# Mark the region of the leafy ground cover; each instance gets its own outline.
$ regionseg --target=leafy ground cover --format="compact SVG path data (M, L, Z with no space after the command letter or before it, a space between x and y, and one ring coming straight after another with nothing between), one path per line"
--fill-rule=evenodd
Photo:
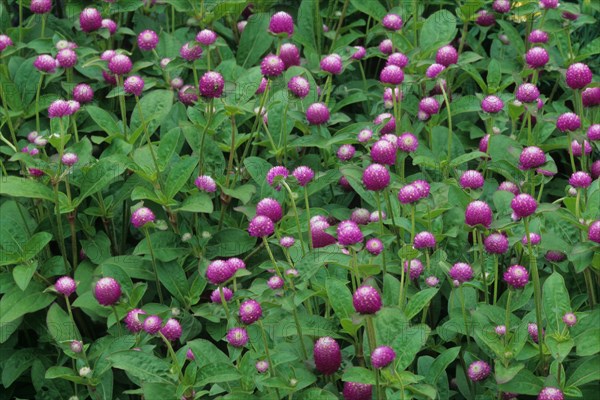
M600 383L600 313L598 306L600 271L600 112L598 4L590 1L426 1L350 0L256 1L120 0L101 2L30 0L0 3L1 198L0 203L0 393L2 398L69 399L431 399L596 398Z

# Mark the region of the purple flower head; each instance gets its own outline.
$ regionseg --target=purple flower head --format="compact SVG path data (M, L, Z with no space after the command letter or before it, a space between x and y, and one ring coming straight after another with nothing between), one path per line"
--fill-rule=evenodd
M213 260L208 266L206 272L206 277L209 282L214 285L220 285L231 279L237 270L229 263L224 260Z
M391 347L387 346L379 346L372 351L371 356L371 363L374 368L379 369L386 367L394 361L396 357L396 353Z
M403 204L407 204L414 203L421 199L422 197L420 189L416 185L412 184L408 184L401 188L398 194L399 201Z
M0 37L0 52L4 51L7 47L12 46L13 46L13 42L11 38L8 36L4 34L1 34Z
M129 57L123 54L116 54L110 59L108 63L108 67L111 73L115 75L123 75L127 74L131 71L132 67L132 63Z
M483 111L489 113L497 113L501 111L503 109L504 105L503 101L498 97L493 95L492 95L485 97L482 102L481 105Z
M535 169L545 164L546 162L546 156L542 149L536 146L530 146L524 148L520 154L519 163L519 168L523 170Z
M600 105L600 87L594 87L590 88L587 88L582 91L582 102L584 107L592 107Z
M553 387L544 387L539 393L537 397L537 400L564 400L564 396L562 392L559 388Z
M419 110L429 115L433 115L438 113L440 108L440 105L438 101L433 97L424 97L419 103Z
M81 11L79 18L80 24L82 31L87 32L91 32L100 29L102 25L102 18L101 14L96 8L88 7Z
M229 344L236 348L243 347L246 345L249 339L247 332L245 328L237 327L238 328L233 328L229 330L226 336L226 340L230 343Z
M548 34L541 30L537 29L532 31L531 32L528 37L528 41L533 44L542 43L547 43L549 38Z
M300 66L300 52L298 48L295 44L289 43L285 43L280 46L279 56L283 62L286 70L292 66Z
M600 243L600 220L596 220L590 224L588 228L588 240L598 243Z
M500 233L492 233L485 238L484 243L485 251L492 254L501 254L505 253L508 249L509 245L509 241L505 235Z
M354 46L354 50L355 50L351 57L352 59L357 60L361 60L366 54L366 49L362 46Z
M519 194L514 197L511 202L511 207L516 216L519 218L527 217L535 212L537 208L537 203L535 199L531 195L527 194Z
M492 211L489 205L482 201L477 200L470 203L467 207L465 213L465 223L470 226L482 225L487 228L489 228L491 224L492 220Z
M75 66L78 60L77 55L74 50L68 48L61 50L57 53L56 60L61 68L71 68Z
M458 281L459 283L463 283L469 281L473 278L474 273L472 267L468 264L460 262L454 264L449 271L449 275L451 279Z
M217 288L217 289L212 290L210 298L213 303L217 303L219 304L223 303L221 301L219 289ZM222 288L225 301L225 302L229 302L233 296L233 293L230 288L224 287Z
M185 60L189 62L192 62L200 58L203 52L203 50L201 46L195 42L188 42L181 47L179 51L180 56Z
M540 94L539 89L534 85L530 83L525 83L520 85L517 89L515 96L518 101L525 103L530 103L535 102L538 98Z
M247 267L246 266L245 262L241 259L236 257L233 257L226 260L226 261L229 265L234 271L234 272L240 269L244 269Z
M284 285L284 280L280 277L276 275L273 275L267 282L267 284L272 290L276 290L282 288Z
M390 181L390 173L384 165L378 164L372 164L367 167L363 173L362 181L365 186L368 190L379 191L385 189L389 185Z
M434 63L427 68L426 73L426 77L431 79L435 78L442 72L447 68L443 64Z
M358 288L355 292L353 296L353 304L356 311L360 314L375 314L381 309L382 305L382 301L381 297L379 293L376 289L370 286L365 285Z
M389 55L386 62L386 66L394 65L398 67L403 68L407 65L409 61L408 57L405 54L398 52Z
M183 104L187 105L191 105L195 103L198 99L198 93L195 87L191 85L184 85L179 89L178 94L178 98Z
M266 89L268 82L268 81L266 78L262 77L258 88L255 93L256 94L263 94Z
M306 117L310 125L319 125L327 123L330 117L330 113L328 107L323 103L312 103L307 109L306 113Z
M74 99L80 103L87 103L93 101L94 92L90 85L84 83L80 83L74 87L72 94Z
M144 30L138 35L137 40L138 47L142 50L147 51L155 49L158 44L159 40L158 34L152 30Z
M384 106L386 108L393 108L394 101L393 97L395 93L396 98L396 102L400 102L403 98L403 94L402 90L398 87L390 88L392 87L386 87L384 90L383 94Z
M207 192L210 193L215 192L217 188L217 186L213 178L207 175L203 175L197 177L194 182L197 188L201 191Z
M285 68L285 65L282 59L278 56L273 54L268 54L270 55L265 56L261 63L261 72L264 76L271 77L276 77L282 74Z
M391 65L384 67L380 74L380 81L385 84L394 85L399 85L403 82L404 78L404 74L401 68L395 65Z
M436 240L434 235L430 232L426 231L423 231L416 234L414 238L413 245L414 249L433 248L436 246Z
M147 224L155 221L155 216L153 212L149 208L145 207L141 207L136 210L132 213L131 220L132 225L136 228L140 228Z
M554 9L558 7L559 5L559 0L540 0L539 3L540 8L545 9Z
M386 15L385 15L382 20L382 24L385 28L389 30L396 31L400 30L402 28L403 24L402 18L399 15L391 13Z
M337 371L341 365L341 353L339 345L336 340L330 337L321 337L316 342L314 346L313 353L316 369L324 375L331 375Z
M381 164L390 165L394 165L396 161L397 149L397 144L384 139L381 139L374 143L371 149L370 154L373 162Z
M186 359L190 361L194 361L195 360L195 356L191 348L188 348L186 352Z
M251 236L256 237L265 237L269 236L274 233L274 225L273 221L269 218L261 215L256 215L250 222L248 227L248 231Z
M267 361L263 360L256 362L255 367L258 373L263 373L267 372L269 368L269 364Z
M182 328L180 324L176 319L170 318L160 330L161 334L169 341L174 341L180 338L182 333Z
M531 245L538 245L541 241L541 237L539 234L532 232L529 235L529 240L531 241ZM522 239L521 238L521 243L525 246L529 245L528 244L528 240L527 235L524 235Z
M559 116L556 123L557 128L562 132L575 131L581 127L581 121L579 117L574 113L564 113Z
M44 14L49 13L52 7L52 1L50 0L31 0L30 7L31 12L35 14Z
M339 223L337 229L338 242L342 245L346 246L351 245L357 244L362 242L364 238L362 232L359 227L354 221L350 220L346 220Z
M488 12L488 11L484 10L481 10L476 13L476 24L480 26L487 27L491 26L495 24L495 18L494 14Z
M381 125L384 121L388 120L387 121L382 127L380 133L383 134L393 133L394 132L396 128L396 124L395 119L390 113L383 113L379 115L374 119L373 123L376 125Z
M343 161L347 161L351 159L354 155L356 151L353 145L349 144L344 144L338 148L337 154L336 154L339 160Z
M509 0L494 0L492 7L496 12L501 13L507 13L511 10L511 5Z
M56 69L57 65L57 61L51 56L46 54L42 54L37 57L33 64L36 69L41 72L48 73L54 73Z
M478 148L480 152L486 152L487 154L489 141L490 137L490 134L485 134L480 140Z
M200 78L199 87L200 93L202 97L209 98L218 98L222 95L224 87L225 82L222 75L220 73L213 71L208 71Z
M423 271L423 265L421 261L417 259L412 259L412 260L404 262L404 271L409 273L409 276L411 280L415 280L419 278Z
M74 279L68 276L63 276L56 281L54 287L57 292L67 297L74 293L76 289L76 283Z
M295 239L291 236L285 236L280 239L280 245L285 248L289 248L293 246L295 242Z
M573 140L571 143L571 149L573 153L573 155L577 157L581 157L583 149L585 149L585 154L588 155L592 152L592 148L588 141L584 139L584 144L582 148L582 145L577 140Z
M574 187L577 188L587 188L591 185L592 181L592 177L587 172L581 171L575 171L571 176L569 180L569 184Z
M209 29L206 29L202 30L196 35L195 40L201 44L205 46L209 46L213 44L217 39L217 34L213 31Z
M357 138L357 140L362 143L366 143L367 142L372 138L373 134L373 132L369 129L363 129L358 133Z
M157 334L160 330L162 325L162 321L160 317L156 315L149 315L144 321L142 325L143 330L148 333L152 335Z
M81 341L77 340L73 340L70 344L70 349L75 353L81 353L81 352L83 349L83 344Z
M292 16L285 12L281 11L276 13L271 17L269 25L269 32L277 35L286 33L288 38L293 35L294 31L294 22Z
M94 290L94 295L98 302L100 304L104 306L111 306L117 303L122 293L121 286L114 278L110 277L104 277L99 280L95 285Z
M593 75L591 70L586 64L582 63L576 63L569 66L566 72L566 82L568 86L572 89L579 89L583 88L592 82Z
M531 68L535 69L544 67L548 63L549 59L548 52L544 48L540 47L533 47L526 52L525 58L526 62L529 66Z
M571 312L567 313L562 317L563 322L569 327L570 327L574 326L577 322L577 318L575 314Z
M306 166L299 166L293 170L292 174L297 180L299 185L304 187L305 186L313 179L315 174L314 171L310 168Z
M240 36L243 32L248 22L249 21L244 20L237 22L237 28L240 34Z
M600 160L597 160L593 162L591 168L591 175L593 179L598 179L600 176Z
M515 183L508 181L504 181L499 185L498 190L507 191L513 193L516 197L520 192L518 187Z
M342 71L343 65L341 57L337 54L334 53L326 56L321 60L320 65L321 70L328 73L336 75L340 74Z
M293 76L288 83L288 88L293 95L299 98L305 98L309 94L310 90L310 85L307 79L303 77L299 76Z
M504 336L506 333L507 329L505 325L499 325L495 327L495 333L499 336Z
M116 22L114 20L106 18L107 19L102 19L101 23L101 27L107 29L109 33L109 35L114 35L116 32L118 27Z
M380 51L384 54L389 55L393 53L393 44L391 40L390 39L386 39L381 42L380 41L379 47L378 45Z
M435 276L429 276L425 279L425 283L430 287L436 287L439 283L439 279Z
M143 79L139 75L134 75L128 77L124 82L124 91L129 94L132 94L139 97L142 93L145 84Z
M282 219L283 213L282 207L276 199L270 198L265 198L258 202L256 209L256 215L260 215L265 216L272 220L273 222L277 222Z
M343 393L344 400L372 400L372 385L354 382L344 382Z
M357 208L352 212L351 217L350 219L356 223L360 225L364 225L368 224L370 215L370 211L364 208Z
M526 268L520 265L512 265L505 271L503 276L506 283L510 286L515 289L520 289L524 287L528 283L529 279L529 274Z
M588 128L587 133L587 138L592 141L599 141L600 139L600 124L593 124Z
M276 190L280 190L281 186L278 184L280 180L285 180L289 175L288 169L282 166L275 166L270 169L266 175L266 179L269 185L272 186L277 183Z
M28 168L28 172L30 175L31 176L36 178L44 175L44 173L42 170L35 168Z
M456 64L458 60L458 51L454 47L450 45L446 45L438 49L436 56L436 63L441 64L447 67L452 64Z
M71 166L78 162L78 158L77 154L68 152L68 153L63 154L61 161L65 166Z
M367 241L365 247L366 249L370 254L375 256L380 254L384 249L384 246L381 240L377 238L372 238L368 240Z
M315 216L310 219L311 235L312 239L314 248L320 248L335 243L336 239L330 234L324 231L331 226L329 224L326 218L322 216Z
M67 101L59 99L52 102L48 108L48 114L49 118L59 118L64 117L70 115L70 111L69 104Z
M239 312L240 319L244 324L249 325L257 321L262 315L262 309L259 303L252 299L250 299L245 301L240 305Z
M398 148L402 151L410 153L416 151L419 145L418 140L416 136L409 132L405 132L398 138L397 142Z
M476 361L471 363L468 369L468 373L467 374L471 380L476 382L481 381L485 379L490 375L491 369L489 364L483 361Z
M478 189L484 186L484 179L483 175L479 172L475 170L466 170L461 176L459 181L460 185L463 189Z
M131 333L135 333L140 332L143 328L143 323L139 320L139 315L146 315L147 313L141 309L136 308L129 311L126 316L124 320L127 328Z

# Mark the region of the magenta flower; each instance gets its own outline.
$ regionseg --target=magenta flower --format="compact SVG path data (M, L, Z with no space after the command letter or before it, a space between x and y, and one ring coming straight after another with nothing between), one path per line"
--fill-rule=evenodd
M94 295L98 302L100 304L104 306L111 306L117 303L122 293L121 286L114 278L110 277L104 277L99 280L95 285L94 290Z
M321 125L327 123L330 117L330 112L325 103L312 103L307 109L306 113L306 117L310 125Z
M174 341L180 338L182 333L182 328L180 324L176 319L170 318L160 330L160 333L169 341Z
M492 211L488 204L482 201L477 200L470 203L467 207L465 213L465 223L470 226L482 225L489 229L492 221Z
M353 304L356 311L360 314L375 314L381 309L382 305L382 301L381 297L379 293L376 289L370 286L365 285L358 288L355 292L353 296Z
M89 7L81 11L79 18L81 29L85 32L91 32L100 29L102 25L102 18L101 14L98 10L94 8Z
M278 12L271 17L269 25L269 31L276 35L285 33L289 37L293 35L294 31L294 22L292 16L285 12L281 11L282 12Z
M272 220L273 222L277 222L281 219L283 215L283 211L281 206L277 200L270 198L264 198L257 204L256 209L256 215L260 215L265 216Z
M458 60L458 52L452 45L447 45L442 47L437 51L436 56L436 62L443 65L447 67L452 64L456 64Z
M140 228L149 223L154 222L155 216L153 212L149 208L145 207L141 207L136 210L132 213L131 220L132 225L136 228Z
M382 20L382 24L385 28L389 30L396 31L400 30L402 28L403 24L402 18L399 15L391 13L386 15L385 15L383 19Z
M387 346L379 346L372 351L371 356L371 363L374 368L379 369L383 368L389 365L394 361L396 357L396 353L391 347Z
M261 65L261 72L264 76L271 77L276 77L282 74L285 68L285 65L282 59L278 56L273 54L269 54L262 60Z
M316 369L324 375L331 375L337 371L341 365L341 353L339 345L336 340L330 337L321 337L316 342L314 346L313 353Z
M212 284L216 285L220 285L232 278L236 271L234 267L230 264L223 260L213 260L208 266L206 272L206 277L208 281Z
M144 30L139 34L137 38L137 42L138 46L141 50L148 51L155 49L158 44L159 40L158 34L152 30Z
M237 327L238 328L233 328L229 330L226 336L226 340L230 343L229 344L236 348L243 347L246 345L249 339L247 332L245 328Z
M468 372L467 374L471 380L476 382L481 381L485 379L490 375L491 369L490 365L483 361L475 361L469 365Z
M273 221L269 218L265 216L257 215L250 221L248 229L249 234L254 237L265 237L269 236L274 233L274 225Z
M529 279L529 274L526 268L520 265L512 265L505 271L503 276L506 283L510 286L515 289L520 289L524 287L528 283Z
M209 29L203 29L196 35L195 40L201 44L205 46L209 46L214 43L217 39L217 34L213 31Z
M74 279L68 276L63 276L56 281L54 287L57 292L67 297L74 293L76 289L76 283Z
M307 185L313 179L315 174L313 170L310 168L306 166L300 166L296 168L295 168L292 174L297 180L299 185L303 187Z
M567 68L566 75L566 82L568 86L572 89L579 89L583 88L592 82L593 76L592 72L586 64L582 63L576 63L571 65Z
M213 71L208 71L200 78L199 87L200 93L202 97L209 98L217 98L221 97L224 89L225 82L223 77L220 73Z
M299 98L305 98L309 94L310 90L310 85L307 79L303 77L299 76L293 76L288 83L288 88L293 95Z

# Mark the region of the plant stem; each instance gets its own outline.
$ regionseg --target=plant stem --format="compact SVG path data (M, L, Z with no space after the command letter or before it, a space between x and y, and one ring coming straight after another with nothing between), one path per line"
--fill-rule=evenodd
M453 138L452 121L452 115L449 101L445 88L444 90L444 85L440 85L442 92L447 111L448 127L448 140L447 157L447 161L445 177L446 179L449 175L450 169L450 165L452 154L452 142Z
M208 129L212 121L214 111L213 104L213 99L210 99L208 106L208 116L207 121L202 133L201 141L199 150L200 160L199 165L200 163L200 175L202 175L204 170L204 154L203 150L206 136L208 132Z
M467 315L465 306L465 302L463 288L463 284L461 283L459 287L459 293L461 304L461 309L465 327L465 333L467 340L467 346L470 346L470 340L469 325L467 319Z
M305 245L304 244L301 226L300 223L297 209L295 204L295 200L292 192L291 189L287 183L288 182L282 181L281 183L285 188L288 193L290 198L290 202L295 216L296 224L297 228L303 256L306 255Z
M120 320L118 315L117 310L115 305L112 305L111 307L113 311L115 318L115 325L116 323L118 330L118 334L120 338L122 335L122 329L120 325Z
M265 247L273 264L275 270L277 274L280 278L284 279L282 274L276 261L270 248L270 246L266 237L264 235L262 238Z
M156 283L157 291L161 305L163 302L163 297L159 278L157 270L156 261L151 241L150 235L147 228L145 227L144 226L143 230L148 243L148 246L150 253L152 261L154 275Z
M493 301L493 305L496 305L497 299L498 288L499 272L499 265L498 256L494 254L494 288Z
M39 134L40 128L39 107L39 100L41 89L41 87L43 83L44 75L40 72L40 77L38 83L36 93L35 103L36 123L36 130Z
M125 141L128 141L128 133L127 131L128 129L126 111L125 96L124 92L123 77L119 75L116 76L117 82L117 86L121 88L123 90L122 91L119 96L120 109L121 113L123 126L123 130Z
M540 280L537 265L537 259L533 252L531 241L529 226L529 216L524 219L525 232L527 240L527 244L530 262L530 267L534 288L534 297L535 305L536 321L540 335L538 345L539 349L540 363L543 363L543 344L544 340L542 320L541 288Z
M375 194L377 205L379 220L380 230L380 234L383 238L384 232L383 217L379 191L376 191ZM387 270L385 253L385 249L383 250L381 254L382 254L382 261L383 271L384 277L387 273Z
M308 190L306 186L304 186L304 195L305 205L307 216L307 222L309 246L309 250L313 249L313 244L311 231L310 226L311 215L310 212L310 205L308 195Z
M222 285L219 285L218 289L219 291L220 299L226 314L227 320L228 323L230 319L230 314L226 299L225 298Z
M169 340L159 331L159 334L162 339L166 345L168 349L169 354L177 370L180 382L183 382L184 379L179 362L171 344Z

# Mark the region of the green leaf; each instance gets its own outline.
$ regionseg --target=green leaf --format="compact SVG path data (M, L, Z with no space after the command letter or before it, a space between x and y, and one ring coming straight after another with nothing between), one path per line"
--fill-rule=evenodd
M508 38L510 42L510 45L514 47L518 55L519 54L525 54L525 45L521 34L517 30L514 26L514 24L507 21L502 20L498 20L498 22L501 27L503 32Z
M567 381L567 386L582 386L590 382L600 381L600 356L594 356L583 361L571 375Z
M76 326L65 311L55 302L48 311L46 321L49 333L54 340L58 343L69 341L81 338L80 334Z
M512 393L529 395L533 396L537 396L543 387L543 380L533 374L530 370L526 369L522 369L512 380L504 384L499 385L499 389L504 392L508 392Z
M212 199L206 193L201 192L195 193L188 197L184 200L180 207L174 210L179 212L184 211L184 212L205 213L212 213L214 209Z
M240 374L234 366L229 363L214 363L214 362L200 367L197 373L197 385L202 386L208 384L236 381L240 379Z
M195 356L195 363L200 366L212 363L223 364L230 364L229 358L211 342L207 340L203 339L197 339L187 342Z
M217 257L231 257L239 255L253 249L257 239L253 237L246 232L242 230L234 228L226 228L213 235L207 244L206 251L206 257L210 259Z
M47 369L44 378L49 380L56 379L63 379L74 382L78 384L85 384L86 379L75 374L75 372L70 368L58 366L52 366Z
M377 21L381 20L387 13L386 9L381 4L378 0L363 1L357 0L351 0L351 4L357 9L373 18ZM318 29L318 27L315 28Z
M251 184L246 184L238 187L232 188L234 189L222 187L221 189L223 193L229 196L240 200L243 204L247 204L252 198L252 197L256 191L256 187Z
M553 358L562 363L569 354L575 343L573 339L569 337L567 338L557 338L552 335L546 336L545 342Z
M7 176L2 178L2 184L0 184L0 194L15 197L20 197L42 199L48 200L52 202L54 201L54 193L49 187L30 179L21 178L14 176Z
M22 260L25 261L29 260L38 255L51 240L53 236L47 232L37 232L23 245L22 250Z
M161 359L150 354L140 351L128 350L114 353L107 358L112 364L114 368L125 370L128 373L137 378L147 382L171 384L173 377L170 371L170 364Z
M107 259L111 257L111 252L110 247L111 245L110 240L106 234L102 231L98 231L95 236L92 237L88 240L81 240L80 242L83 249L86 255L92 262L96 264L100 264Z
M491 59L488 68L487 82L489 87L493 88L497 88L500 84L501 80L501 66L499 62L495 59Z
M112 114L102 108L91 105L86 105L85 109L97 125L105 132L110 136L113 136L121 134L121 130L117 123L117 118Z
M559 333L563 331L564 325L562 318L566 313L571 312L570 300L568 291L567 291L563 277L558 272L554 272L544 283L542 291L543 303L543 310L547 320L548 333Z
M40 310L47 307L54 300L54 296L48 293L43 293L46 287L34 281L30 283L24 292L16 286L4 294L0 300L0 309L3 311L0 315L0 324L11 322L26 314Z
M450 43L457 33L455 16L447 10L441 10L432 14L427 18L422 27L420 37L421 39L420 46L426 54L441 46Z
M592 328L582 333L575 338L576 345L577 347L576 352L579 357L583 357L592 355L596 354L600 352L600 328Z
M525 364L517 364L509 367L505 367L502 362L496 359L495 366L495 377L497 384L503 384L509 382L524 368Z
M316 30L319 25L317 18L316 7L315 1L311 0L303 0L300 5L298 12L297 24L298 28L295 35L304 46L310 48L314 53L317 47L316 45L315 36Z
M21 290L25 290L29 284L36 270L38 265L37 261L33 261L25 264L21 264L14 267L12 271L13 277L17 285Z
M237 64L243 67L254 65L260 60L264 53L270 48L273 41L273 37L267 33L270 19L268 15L263 13L258 13L251 16L241 36L236 56Z
M328 246L323 248L315 249L304 256L296 263L295 267L299 271L301 281L309 281L326 263L332 263L348 267L350 264L350 256L343 254L339 249L332 246Z
M182 136L180 128L174 128L161 135L159 144L157 152L157 162L161 171L163 171L170 161L174 155L178 154L178 148L180 149L181 136Z
M36 69L33 64L35 60L35 56L21 63L15 75L14 82L20 93L22 105L25 108L31 103L35 96L37 90L37 86L39 82L40 73Z
M342 377L342 381L349 382L353 382L367 384L375 384L376 382L374 373L370 370L360 367L351 367L346 369Z
M148 133L150 136L160 125L164 119L169 113L172 107L173 101L173 91L169 90L155 90L144 94L144 95L134 109L131 116L130 129L133 133L141 127L144 122Z
M450 166L453 167L460 165L472 160L477 159L484 157L487 157L487 154L479 151L474 151L467 153L459 156L455 158L450 162Z
M160 282L174 297L182 303L186 303L185 297L189 292L189 286L183 267L176 262L171 262L167 263L157 262L157 271Z
M262 77L260 67L257 66L246 70L243 75L236 79L235 86L235 91L232 93L228 93L226 99L227 103L241 106L249 101L255 94L260 85Z
M150 234L150 240L156 259L162 261L167 262L172 261L182 256L188 252L187 248L181 241L180 236L168 231L158 231ZM132 254L137 255L150 254L147 237L139 242Z
M398 334L391 343L391 347L395 350L397 356L396 361L396 368L400 370L406 369L413 361L418 353L425 344L431 331L429 327L423 324L418 325L402 329L396 333Z
M2 378L2 384L6 389L13 384L25 371L29 369L37 358L35 350L31 349L21 349L11 352L7 352L4 361L3 359Z
M311 388L301 393L301 398L305 400L336 400L339 398L330 392L322 389L316 388Z
M199 158L195 156L191 156L182 159L172 166L169 172L164 191L168 199L172 199L186 183L195 169L199 161Z
M345 282L335 278L329 277L326 283L326 290L329 301L337 317L341 319L349 317L354 313L354 309L352 301L352 295Z
M408 303L404 312L406 316L409 320L411 319L421 312L429 303L438 292L438 288L428 288L418 292L409 299Z
M112 160L109 158L104 158L87 170L81 179L81 183L80 194L73 202L76 207L86 198L105 188L114 180L119 178L125 170L125 166Z
M408 320L398 308L392 307L384 307L375 316L374 321L376 333L377 343L392 343L400 333L408 328L409 324Z
M439 355L434 361L431 365L425 380L432 385L437 386L437 383L440 378L445 372L448 367L457 357L460 351L460 345L446 350Z

